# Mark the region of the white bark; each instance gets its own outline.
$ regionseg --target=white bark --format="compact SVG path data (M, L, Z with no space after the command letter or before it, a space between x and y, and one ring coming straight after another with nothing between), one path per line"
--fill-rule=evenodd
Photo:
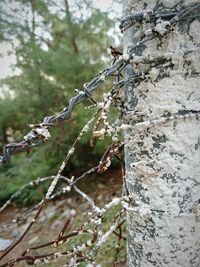
M160 266L166 266L195 267L200 266L200 145L200 128L199 115L194 115L195 111L200 110L200 76L196 73L200 73L200 53L196 51L185 55L183 51L190 49L195 49L200 42L200 24L198 20L183 22L165 37L152 40L142 47L138 54L156 56L168 53L168 58L174 65L168 69L163 77L159 76L159 70L155 68L152 69L148 80L143 80L138 84L126 86L126 97L124 123L130 125L125 132L126 143L125 147L126 179L128 190L133 198L130 204L131 210L127 211L128 265L129 267L139 266L143 267ZM140 11L144 9L151 9L156 8L156 4L163 8L172 6L180 1L171 0L161 1L151 0L147 1L124 0L124 15ZM128 47L137 42L137 38L141 35L134 27L127 30L124 34L124 50L126 54ZM126 68L126 76L132 75L135 65ZM187 5L193 2L188 0L183 3ZM144 68L139 63L139 69ZM179 114L188 114L183 116Z

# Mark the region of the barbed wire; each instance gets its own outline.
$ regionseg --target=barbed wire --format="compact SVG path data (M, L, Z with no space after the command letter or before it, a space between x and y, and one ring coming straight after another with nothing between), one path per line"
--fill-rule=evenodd
M114 198L102 207L97 206L91 197L80 189L77 185L77 183L91 173L102 172L106 171L110 165L113 157L116 156L120 161L122 179L125 175L124 168L123 156L120 150L124 145L124 141L119 140L118 132L130 126L122 124L117 115L113 123L109 123L108 115L111 105L119 105L117 104L119 90L127 83L132 83L136 84L143 80L148 80L151 76L151 70L155 67L160 70L159 75L153 78L153 82L168 75L168 70L176 64L173 61L174 51L161 56L156 55L136 57L135 53L140 46L157 36L169 33L178 22L185 18L191 17L191 12L200 8L200 4L196 4L187 7L180 11L163 16L164 21L167 17L170 21L158 28L156 23L162 24L163 23L152 17L151 21L155 24L145 37L135 45L130 47L123 55L118 57L112 65L106 68L88 83L83 86L84 91L81 91L69 100L69 106L64 109L57 115L45 117L42 123L29 125L31 130L23 139L21 142L7 145L3 148L3 154L0 159L0 163L6 163L12 154L28 150L47 141L50 137L49 129L60 121L66 121L71 117L74 107L87 98L96 104L97 110L83 128L71 147L59 168L57 174L49 177L40 178L25 185L10 197L0 210L2 213L22 191L29 187L39 186L43 182L52 181L44 198L34 207L25 214L29 214L35 209L35 214L22 234L0 257L0 261L7 255L16 247L17 247L29 232L38 219L42 211L50 200L56 199L62 195L67 195L73 190L78 194L88 203L91 208L91 216L77 229L66 234L65 233L71 223L72 218L68 218L55 239L25 249L21 255L9 260L2 265L0 267L11 266L23 261L29 264L45 263L65 256L68 260L68 264L63 266L75 266L84 261L90 262L92 266L96 266L96 259L99 250L112 234L115 234L118 238L116 247L115 260L116 261L119 248L119 242L123 239L121 227L125 221L124 216L124 210L138 211L129 205L132 199L127 188L123 188L120 197ZM102 139L106 136L111 136L111 144L103 155L98 165L94 167L77 178L73 177L69 178L62 175L63 170L76 149L77 145L83 136L89 129L94 122L95 124L92 131L91 144L94 145L96 139ZM164 117L152 119L148 121L141 121L138 114L134 127L140 130L161 123L165 123L171 120L178 119L194 118L200 116L200 110L196 109L191 110L182 110L169 114L163 114ZM55 252L45 254L39 251L43 248L50 247L59 247L62 243L66 243L72 238L84 234L89 234L90 236L88 240L80 245L74 246L66 251L58 250ZM110 92L104 95L103 103L96 103L93 99L91 93L97 88L104 83L105 80L112 75L117 75L117 78ZM105 231L102 230L103 219L107 211L118 205L123 206L111 222L110 228ZM119 79L121 73L128 64L133 64L135 71L135 75L126 79ZM58 191L55 190L59 180L65 181L63 185ZM182 51L183 54L199 51L198 47L193 49ZM38 250L40 254L32 255L29 253ZM144 14L137 17L141 20L145 19ZM120 112L123 112L123 104L120 108ZM143 64L143 69L137 66ZM16 219L13 223L18 223ZM119 233L115 232L119 228Z
M24 137L22 141L18 143L12 143L4 146L3 150L3 154L0 158L0 165L1 165L9 161L11 155L17 153L24 151L28 151L32 148L41 144L47 141L50 137L49 128L55 125L56 122L65 121L69 119L75 106L87 98L92 99L91 93L102 84L109 77L116 73L120 74L125 67L127 66L137 50L140 46L153 38L157 35L161 33L156 27L152 27L151 31L148 31L148 36L146 36L140 41L135 45L130 48L129 51L125 51L124 55L119 57L112 65L106 68L102 71L88 83L85 83L83 87L84 91L80 91L78 94L70 99L68 107L64 108L58 115L54 115L45 117L42 123L29 125L32 130L26 135ZM199 3L187 7L180 11L176 14L170 19L168 24L163 24L163 30L165 34L170 31L171 31L173 26L181 20L179 19L183 19L191 12L200 8L200 4Z
M34 217L31 221L28 226L18 240L14 243L0 256L0 260L2 259L21 242L30 230L38 218L47 201L50 199L53 192L58 182L61 178L61 174L65 167L69 159L74 152L77 144L84 134L89 131L89 127L94 120L101 109L98 109L92 117L83 128L78 136L72 145L61 165L57 173L53 178L53 180L50 185L48 189L44 199L37 205L37 211ZM63 189L64 192L68 192L72 190L72 185L76 192L77 192L90 203L97 213L98 210L99 212L99 208L95 206L93 201L84 193L77 188L74 184L74 176L70 179L69 179L62 177L64 179L70 183L68 187ZM103 106L107 106L108 109L110 105L110 101L113 100L114 92L112 89L113 96L109 93L105 95L105 98ZM15 195L11 197L11 200L7 202L4 206L2 210L7 206L14 197L18 195L18 193L15 194ZM83 175L78 178L76 182L86 176L84 175ZM90 170L87 174L91 172ZM11 264L10 262L7 264ZM25 187L21 188L24 189ZM106 104L109 103L109 105Z
M190 5L185 8L184 11L185 12L189 11L191 14L191 11L192 11L197 14L188 15L183 13L184 15L185 16L180 16L180 10L178 11L173 11L161 13L161 12L153 10L145 10L138 12L134 12L133 14L125 16L125 17L121 19L119 27L122 33L131 27L139 23L145 22L146 23L151 23L155 24L157 20L161 20L168 21L174 19L176 19L176 16L179 16L178 20L180 21L185 20L200 18L200 14L198 12L200 6L197 2L196 4ZM192 10L189 8L194 8Z

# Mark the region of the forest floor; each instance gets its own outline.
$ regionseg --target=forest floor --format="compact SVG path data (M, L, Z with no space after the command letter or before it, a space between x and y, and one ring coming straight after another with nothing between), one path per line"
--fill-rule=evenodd
M16 257L19 257L24 250L33 246L55 240L62 228L64 224L69 217L73 218L66 232L70 232L78 228L83 222L86 215L91 209L88 203L78 195L74 193L70 193L68 196L62 197L62 199L50 202L41 213L38 220L30 231L17 247L3 259L1 264ZM93 175L87 179L87 185L83 184L79 187L85 192L94 200L95 204L101 207L110 201L113 197L121 195L122 182L120 169L110 169L109 171L101 175ZM0 238L7 239L15 242L21 235L33 218L36 211L33 211L26 216L25 215L31 208L9 206L0 216ZM126 243L123 238L120 244L120 248L118 252L116 252L117 237L114 234L110 240L108 240L100 251L97 259L98 263L97 267L105 267L109 266L122 267L126 267ZM117 206L117 210L114 209L105 216L104 223L105 229L109 229L110 224L116 213L119 209ZM44 253L56 252L52 246L47 248L31 252L29 255L38 255ZM68 266L65 257L60 260L55 262L48 262L45 266ZM20 218L19 222L3 229L1 226L8 224L12 221L13 218ZM22 261L16 265L19 266L28 266L28 263ZM81 263L81 267L87 267L92 266L87 263ZM80 240L77 236L75 241L79 243L84 241L80 238ZM126 233L126 228L124 224L123 231L123 237ZM61 249L59 251L66 249L66 245L61 245ZM39 264L35 266L44 266L43 262ZM3 253L1 250L0 255Z

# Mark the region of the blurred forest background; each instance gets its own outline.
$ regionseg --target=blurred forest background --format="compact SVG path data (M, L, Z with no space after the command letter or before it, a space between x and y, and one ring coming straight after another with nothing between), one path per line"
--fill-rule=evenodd
M22 139L29 129L27 124L42 122L44 117L60 111L67 105L70 98L75 94L74 89L82 90L82 85L93 77L108 64L112 62L106 50L109 45L117 46L121 37L117 29L120 10L115 15L115 10L110 9L104 12L93 5L95 1L85 0L76 1L58 0L0 0L0 41L10 44L12 48L8 53L16 55L16 62L13 66L14 74L0 80L0 148L10 142L16 142ZM12 157L11 162L0 169L0 204L4 203L17 189L31 180L55 174L63 158L81 129L87 121L93 110L84 108L92 103L88 101L75 108L72 118L66 123L60 123L57 128L53 128L51 140L45 144L32 150L30 154L23 153ZM109 141L99 142L91 149L89 145L90 133L81 140L81 144L66 168L65 175L77 175L93 166L97 165ZM25 191L20 196L17 201L26 205L36 203L46 191L48 183L37 190ZM111 82L95 92L94 97L98 99L102 98L103 92L110 90ZM110 14L115 18L111 19Z

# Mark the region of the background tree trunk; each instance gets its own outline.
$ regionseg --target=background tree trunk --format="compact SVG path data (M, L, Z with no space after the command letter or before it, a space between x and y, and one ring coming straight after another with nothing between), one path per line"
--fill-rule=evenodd
M172 63L170 67L152 68L148 76L138 84L126 84L126 91L124 123L128 125L125 131L126 143L125 147L126 179L128 190L132 197L130 208L127 212L128 227L127 231L128 245L128 265L132 267L139 266L145 267L158 266L196 266L200 266L200 128L199 118L200 102L200 93L199 86L200 82L199 51L188 53L183 52L189 49L194 50L200 42L200 22L196 18L181 22L173 31L165 36L151 40L137 50L135 54L156 56L168 54L168 60ZM162 12L168 11L179 2L174 0L164 1L143 1L123 0L123 14L125 15L144 10L158 10ZM143 34L141 24L139 30L133 27L126 30L124 34L124 52L126 53L130 46L136 43ZM134 72L135 65L126 68L126 77L131 76ZM183 6L188 5L193 1L184 1L175 8L179 9ZM142 67L139 62L138 70L144 70L150 66Z

